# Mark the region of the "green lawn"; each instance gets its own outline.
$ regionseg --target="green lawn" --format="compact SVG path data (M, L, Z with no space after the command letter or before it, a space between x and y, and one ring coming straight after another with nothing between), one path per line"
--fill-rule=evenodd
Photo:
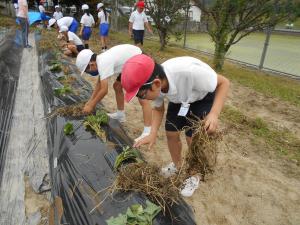
M275 70L295 75L300 76L300 36L287 35L273 34L271 37L265 61L264 67ZM262 52L265 40L266 37L264 33L254 33L242 39L242 40L235 45L230 48L226 56L228 58L244 62L255 65L259 65ZM214 53L214 45L210 38L208 34L204 33L197 34L187 34L186 45L187 47L199 50L210 53ZM176 42L175 38L171 38L171 42L183 46L183 40Z

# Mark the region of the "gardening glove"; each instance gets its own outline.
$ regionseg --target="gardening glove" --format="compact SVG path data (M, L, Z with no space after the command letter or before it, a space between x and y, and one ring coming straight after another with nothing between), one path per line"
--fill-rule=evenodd
M211 112L204 118L204 126L208 134L211 134L216 132L218 125L218 116Z

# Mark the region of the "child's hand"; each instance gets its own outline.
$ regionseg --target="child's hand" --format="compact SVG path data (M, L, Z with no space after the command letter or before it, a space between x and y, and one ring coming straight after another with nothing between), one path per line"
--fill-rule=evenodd
M138 147L142 145L148 144L149 146L148 145L148 150L151 150L156 141L156 135L153 135L151 134L147 136L134 143L133 147Z
M83 113L88 114L92 113L94 109L94 107L90 104L88 103L90 102L87 102L84 107L83 109Z
M213 113L214 112L211 112L205 117L204 122L204 126L208 134L212 134L212 133L216 132L216 131L218 127L218 116Z

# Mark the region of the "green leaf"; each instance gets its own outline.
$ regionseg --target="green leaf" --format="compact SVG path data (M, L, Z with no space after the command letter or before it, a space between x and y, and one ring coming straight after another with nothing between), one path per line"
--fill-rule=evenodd
M146 202L146 206L147 206L144 210L144 212L150 216L150 221L152 221L155 217L161 210L161 207L158 206L151 202L147 200Z
M144 211L142 205L138 204L135 204L130 207L130 208L132 212L134 215L138 215L143 214Z
M141 157L141 156L140 152L136 149L131 148L128 146L123 148L123 152L119 155L117 157L115 162L114 167L115 170L119 169L119 168L123 162L130 159L135 161L136 162L142 162Z
M70 86L66 85L64 87L60 88L55 88L54 90L54 94L58 96L59 96L67 94L72 93L72 90Z
M53 64L52 65L50 68L50 71L56 73L57 73L61 72L62 68L61 70L61 65L57 63Z
M65 135L70 135L74 133L74 131L73 124L69 122L67 123L66 123L64 127L64 131Z
M116 217L111 217L110 219L106 220L107 224L110 225L127 225L127 215L125 214L120 214Z
M126 214L119 214L119 216L115 218L111 217L110 219L106 221L109 225L152 225L152 221L157 214L161 211L160 207L147 200L146 203L146 209L143 209L142 205L138 204L133 205L128 208Z

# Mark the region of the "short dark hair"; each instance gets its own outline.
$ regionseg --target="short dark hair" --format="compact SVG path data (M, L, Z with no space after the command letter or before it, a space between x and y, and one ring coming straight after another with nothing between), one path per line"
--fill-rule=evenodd
M90 62L95 61L96 61L97 56L98 55L94 53L91 57Z
M150 77L145 83L145 84L148 83L150 84L144 85L140 88L141 90L146 89L150 89L152 88L152 84L151 83L154 79L158 78L162 80L166 79L166 75L162 66L162 65L159 64L155 62L155 65L152 73Z
M155 65L152 73L150 77L146 83L150 82L157 78L162 79L162 80L166 78L166 75L164 70L162 66L162 65L159 64L155 62Z

